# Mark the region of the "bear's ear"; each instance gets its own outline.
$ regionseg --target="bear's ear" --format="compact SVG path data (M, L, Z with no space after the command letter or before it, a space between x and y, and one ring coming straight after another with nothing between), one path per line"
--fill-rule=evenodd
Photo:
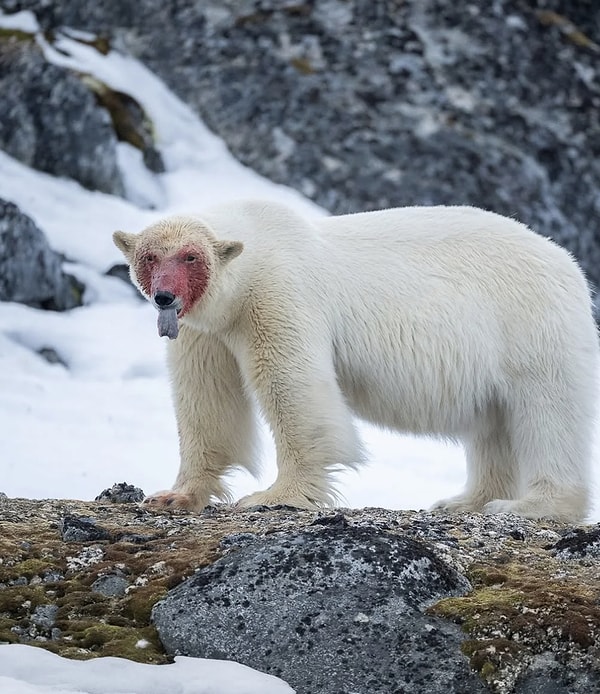
M133 260L133 256L137 242L138 236L139 235L127 233L122 231L115 231L113 234L113 240L115 244L122 252L129 261Z
M217 241L215 244L215 251L222 264L226 264L239 255L243 249L243 243L235 241Z

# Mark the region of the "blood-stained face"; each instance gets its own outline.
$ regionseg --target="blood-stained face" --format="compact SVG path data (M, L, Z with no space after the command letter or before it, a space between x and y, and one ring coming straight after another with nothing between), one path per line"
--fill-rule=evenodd
M187 245L174 252L167 253L156 250L151 244L141 244L134 255L134 271L142 290L149 298L159 311L158 320L158 331L160 336L167 336L174 340L178 334L178 319L183 318L202 297L207 288L210 274L209 267L202 249L194 245Z
M235 241L219 241L201 222L188 218L168 218L150 227L140 234L130 234L119 231L113 235L114 242L124 254L130 265L132 278L144 294L159 311L158 320L159 335L175 339L178 334L178 321L200 303L210 283L219 269L242 252L243 245Z
M152 246L142 247L136 251L134 263L134 270L143 291L159 309L164 308L168 305L169 294L173 296L172 302L177 304L179 317L184 316L194 306L204 293L207 287L209 279L209 268L202 250L196 247L189 245L171 254L166 254L153 250Z

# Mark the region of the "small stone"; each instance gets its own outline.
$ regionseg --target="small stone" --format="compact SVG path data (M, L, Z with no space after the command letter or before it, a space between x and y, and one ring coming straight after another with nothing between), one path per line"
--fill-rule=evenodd
M116 541L121 542L126 542L136 544L145 544L153 540L157 539L158 535L144 535L137 533L125 533L115 538Z
M94 499L97 501L107 501L113 503L141 503L145 497L144 491L140 488L125 482L115 484L110 488L105 489Z
M325 515L319 517L313 521L312 525L335 526L335 527L344 528L349 526L347 518L341 513L337 513L333 515Z
M553 544L546 547L555 555L563 559L570 559L586 557L600 557L600 527L588 529L575 528L563 534L560 540Z
M110 533L103 528L97 525L95 519L87 517L78 517L73 515L69 515L62 518L59 523L59 529L62 539L67 542L86 542L104 540L110 539Z
M90 546L84 546L77 556L66 556L67 568L71 571L80 571L101 562L104 558L104 551L100 546L92 545Z
M108 574L98 578L91 586L92 591L108 597L117 597L125 594L129 584L127 580L121 576L113 574Z
M58 353L54 348L50 347L44 347L39 349L37 353L50 364L57 364L62 366L67 367L67 363Z
M115 277L122 280L128 284L132 284L128 265L124 263L119 263L110 267L105 273L106 276Z
M59 571L51 570L44 574L42 578L43 583L55 583L60 581L64 579L64 577Z
M47 604L45 605L38 605L35 609L31 617L31 621L40 628L49 631L54 626L59 609L57 605L51 604Z

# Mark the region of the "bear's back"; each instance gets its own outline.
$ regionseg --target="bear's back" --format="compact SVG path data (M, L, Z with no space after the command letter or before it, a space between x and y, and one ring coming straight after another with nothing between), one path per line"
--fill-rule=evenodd
M414 244L421 247L425 247L459 238L463 244L494 241L498 243L510 243L518 239L519 244L539 237L526 226L512 219L481 209L469 206L412 206L321 218L314 222L324 235L341 239L351 238L359 242L378 243L390 246L399 245L407 246Z
M324 300L337 312L339 306L368 309L393 296L397 301L454 303L459 296L486 296L518 306L524 301L530 303L534 294L541 312L560 301L555 293L572 292L582 302L589 302L589 292L582 273L567 251L517 221L491 212L468 206L405 207L337 216L306 218L284 204L267 201L244 200L216 207L203 217L218 237L242 241L245 249L232 267L256 286L280 286L281 291L291 284ZM523 291L513 292L518 285Z

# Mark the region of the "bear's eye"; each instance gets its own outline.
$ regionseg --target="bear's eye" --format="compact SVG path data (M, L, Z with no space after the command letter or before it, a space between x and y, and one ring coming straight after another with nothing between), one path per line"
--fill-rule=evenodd
M197 258L196 256L192 254L188 254L185 258L185 261L191 263L197 260Z
M150 263L152 263L156 261L156 255L154 254L149 253L144 256L144 258L145 262Z

